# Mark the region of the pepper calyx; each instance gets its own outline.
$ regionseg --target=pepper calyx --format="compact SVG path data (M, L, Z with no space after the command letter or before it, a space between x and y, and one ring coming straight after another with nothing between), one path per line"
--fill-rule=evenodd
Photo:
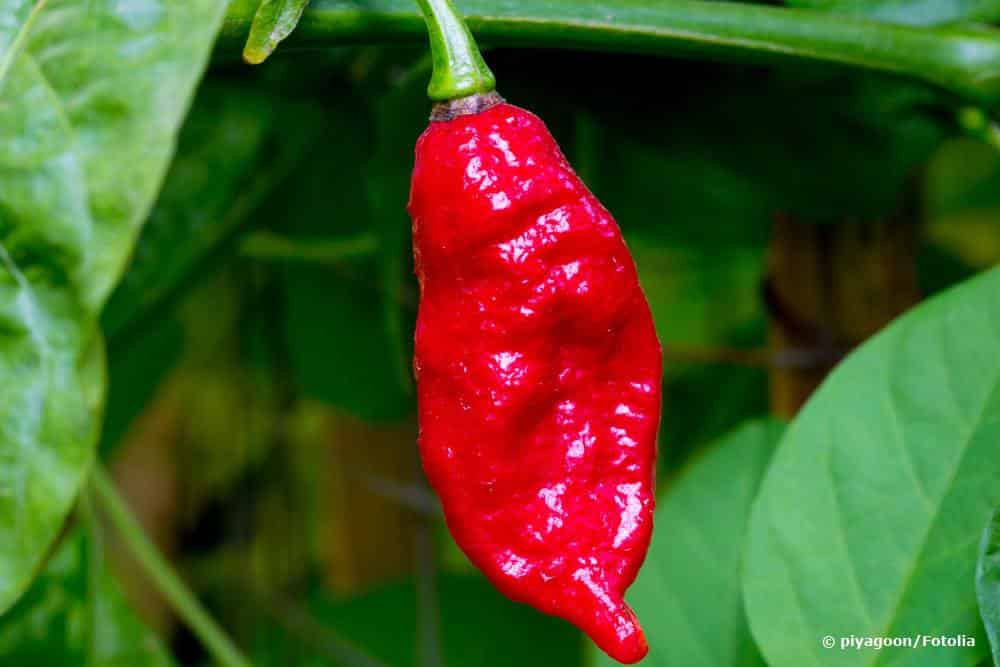
M504 98L494 91L483 93L476 93L463 97L436 103L433 105L430 117L430 122L446 122L462 116L480 113L505 102Z

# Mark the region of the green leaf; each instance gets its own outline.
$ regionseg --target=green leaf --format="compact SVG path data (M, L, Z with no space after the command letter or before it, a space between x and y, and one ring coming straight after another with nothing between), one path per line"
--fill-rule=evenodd
M927 25L963 21L979 21L988 22L1000 19L1000 3L996 0L935 0L931 2L915 2L911 0L785 0L789 6L815 9L851 16L863 16L885 21L915 25Z
M260 64L273 52L277 45L289 35L297 25L304 10L310 0L262 0L254 16L250 32L243 53L244 60L251 64Z
M96 667L165 667L174 663L157 636L140 621L129 608L112 575L105 567L102 551L93 538L78 530L65 540L26 594L0 621L0 652L5 664L25 666L58 665Z
M754 497L774 449L785 427L780 421L752 422L724 437L681 474L661 500L655 516L653 542L642 570L627 597L643 624L650 647L649 657L642 664L650 667L763 667L764 663L752 641L743 610L742 592L739 583L742 551L736 547L743 542ZM609 666L619 664L595 651L597 666Z
M827 12L770 7L732 2L621 0L593 0L573 2L538 0L498 3L493 0L465 0L456 4L481 42L501 46L538 46L667 55L742 62L832 63L902 76L926 83L987 106L1000 105L1000 41L993 30L976 27L913 27L851 17L832 19ZM311 4L292 38L300 45L327 46L349 42L382 41L426 43L426 29L416 5L409 0L317 0ZM256 7L250 1L234 1L227 16L223 44L242 44Z
M835 369L788 429L763 484L752 514L743 583L751 629L767 662L774 667L820 665L970 665L980 659L985 651L972 583L980 531L1000 499L1000 354L1000 270L992 270L917 307L858 349ZM844 651L822 647L822 637L966 635L976 639L975 647L898 647Z
M1000 666L1000 507L994 513L983 532L976 573L976 587L980 611L992 649L994 663Z
M101 345L96 326L98 313L120 275L172 154L176 133L193 88L204 67L225 6L220 0L153 0L125 3L108 0L51 0L37 3L23 22L23 3L3 2L4 34L17 34L0 55L0 237L0 522L8 528L0 533L0 611L8 608L25 589L69 510L94 451L103 391ZM20 22L9 33L8 15Z

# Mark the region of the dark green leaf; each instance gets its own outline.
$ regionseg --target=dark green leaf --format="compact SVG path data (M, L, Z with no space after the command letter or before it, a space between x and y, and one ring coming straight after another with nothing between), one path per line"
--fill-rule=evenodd
M0 520L8 528L0 533L0 612L25 591L44 553L57 534L93 456L103 391L102 366L96 321L104 301L119 278L173 151L176 133L219 26L225 3L218 0L153 0L136 4L109 0L51 0L37 3L26 21L21 11L8 12L9 1L0 12L7 32L7 17L14 16L13 42L24 48L0 52L0 253Z
M91 537L78 530L67 538L25 595L0 621L0 650L4 663L21 667L48 666L117 667L165 667L174 663L160 641L129 609L111 574L105 567L102 551Z
M660 501L655 517L654 539L644 565L627 596L643 624L651 652L643 664L652 667L763 667L764 663L753 643L743 610L742 592L739 585L742 553L740 549L749 519L750 508L767 465L785 426L779 422L753 422L726 436L683 472ZM618 664L601 653L594 664L604 666Z
M273 52L277 45L294 30L309 0L262 0L255 13L248 38L243 53L244 59L251 64L260 64Z
M992 649L994 663L1000 666L1000 508L993 515L983 532L976 573L976 586L980 611Z
M1000 354L1000 270L993 270L918 306L861 347L833 371L786 432L763 484L751 518L743 582L751 628L765 658L774 667L818 665L970 665L986 652L972 584L977 544L984 524L1000 500ZM970 636L976 640L974 647L891 647L846 651L822 647L822 637Z

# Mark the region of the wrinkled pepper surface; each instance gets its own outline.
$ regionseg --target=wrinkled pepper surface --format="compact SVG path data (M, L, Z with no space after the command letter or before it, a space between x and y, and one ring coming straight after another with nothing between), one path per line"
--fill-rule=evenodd
M438 95L430 125L417 142L410 198L415 264L421 292L415 341L421 457L430 482L440 496L450 531L470 559L505 595L575 623L612 657L629 664L648 652L643 630L623 597L645 557L652 531L656 442L660 414L662 357L648 305L638 282L635 266L614 219L578 178L540 118L504 101L490 89L493 76L486 70L471 86Z

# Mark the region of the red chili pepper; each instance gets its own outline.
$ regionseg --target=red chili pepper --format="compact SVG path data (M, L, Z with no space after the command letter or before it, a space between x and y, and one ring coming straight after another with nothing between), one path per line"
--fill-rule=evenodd
M459 546L500 590L512 598L574 622L611 656L625 663L639 661L647 652L645 636L622 595L636 576L650 541L654 500L655 443L660 411L661 351L632 260L615 221L575 175L542 121L527 111L505 103L491 91L492 76L475 80L472 91L444 92L429 127L418 141L410 200L416 269L421 289L414 364L417 377L421 452L428 478L441 497L448 525Z

